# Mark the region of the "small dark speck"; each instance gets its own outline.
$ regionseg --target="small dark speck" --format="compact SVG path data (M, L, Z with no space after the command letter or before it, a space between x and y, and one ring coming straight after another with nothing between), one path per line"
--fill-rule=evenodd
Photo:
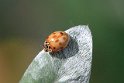
M60 32L61 35L63 35L63 32Z
M46 47L47 48L48 48L47 44Z

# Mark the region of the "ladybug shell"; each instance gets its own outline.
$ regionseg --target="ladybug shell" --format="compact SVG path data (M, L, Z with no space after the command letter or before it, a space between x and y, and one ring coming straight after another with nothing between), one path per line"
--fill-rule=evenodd
M65 48L68 44L70 37L69 36L66 32L62 31L56 31L54 32L48 36L46 40L44 41L48 43L49 46L48 53L50 49L51 51L52 52L56 52L61 50Z

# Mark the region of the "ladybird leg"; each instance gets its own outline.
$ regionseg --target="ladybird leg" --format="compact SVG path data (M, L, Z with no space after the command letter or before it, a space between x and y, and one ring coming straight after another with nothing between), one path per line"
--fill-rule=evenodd
M49 52L52 53L52 49L49 49Z
M44 48L43 50L46 52L48 52L48 50Z
M42 45L43 50L44 49L44 45Z
M63 47L60 47L60 49L56 51L60 51L63 50Z
M42 46L43 49L46 53L47 51L47 50L43 44Z

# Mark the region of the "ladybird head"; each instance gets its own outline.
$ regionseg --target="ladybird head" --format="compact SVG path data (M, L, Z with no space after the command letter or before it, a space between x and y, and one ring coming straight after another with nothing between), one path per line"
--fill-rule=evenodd
M52 50L49 43L46 41L45 40L43 47L46 53L47 52L52 52Z

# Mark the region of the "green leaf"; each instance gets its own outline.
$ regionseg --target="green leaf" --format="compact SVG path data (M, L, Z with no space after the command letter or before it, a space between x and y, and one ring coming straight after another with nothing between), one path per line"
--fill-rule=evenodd
M29 66L25 73L24 74L20 82L21 83L88 83L89 81L91 68L92 56L92 36L90 31L88 27L88 26L83 25L79 25L71 28L65 31L66 32L70 35L70 40L68 46L63 50L57 53L53 53L51 54L44 51L44 50L39 53L32 62Z

